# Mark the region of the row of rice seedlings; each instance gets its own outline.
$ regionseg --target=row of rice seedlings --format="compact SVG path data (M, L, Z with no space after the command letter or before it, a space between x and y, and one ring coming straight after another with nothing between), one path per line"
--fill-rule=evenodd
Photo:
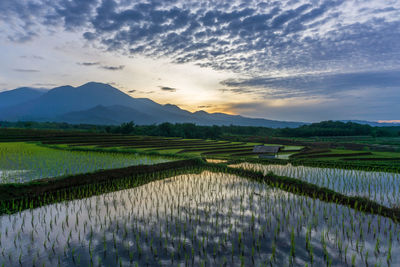
M387 160L383 161L365 161L361 159L360 160L348 161L343 160L339 161L334 160L332 161L313 159L305 159L293 158L288 161L296 166L301 165L313 167L326 168L336 168L356 170L373 171L400 173L400 166L397 161L391 158L387 158Z
M40 195L35 195L32 197L27 196L23 198L0 201L0 214L10 214L24 210L60 202L85 198L95 195L100 195L106 193L135 187L158 180L186 173L199 173L204 170L204 166L198 165L200 161L178 161L166 163L162 168L147 168L146 172L141 172L140 168L129 177L122 176L117 179L108 179L102 182L92 183L79 186L74 186L74 182L67 188L55 191L48 191L45 193L36 192ZM13 190L13 186L4 189L7 190ZM38 189L35 187L30 189L35 192ZM24 190L21 191L22 195Z
M398 207L400 200L400 174L393 173L352 170L324 168L318 168L301 166L283 165L268 165L249 163L244 163L232 165L230 167L242 168L255 171L261 171L265 174L271 171L275 174L281 176L285 176L300 179L300 180L315 184L321 187L325 187L350 196L359 196L364 197L390 207Z
M0 143L0 183L19 183L41 178L49 177L53 177L91 172L102 169L108 169L119 168L136 165L145 165L165 162L171 160L161 157L130 154L97 152L87 152L59 150L38 146L34 144L20 143Z
M55 204L0 217L0 262L5 266L47 266L56 264L76 266L105 265L179 265L197 266L220 265L232 266L295 265L321 266L366 265L395 266L400 263L400 226L389 219L354 210L334 203L326 203L303 196L299 196L233 175L218 173L204 172L200 174L183 175L147 184L143 186L84 199Z

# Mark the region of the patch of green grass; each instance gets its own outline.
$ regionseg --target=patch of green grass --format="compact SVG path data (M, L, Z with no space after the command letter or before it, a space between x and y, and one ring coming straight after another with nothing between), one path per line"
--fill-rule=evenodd
M289 150L300 150L304 148L304 146L285 146L281 149L282 151Z

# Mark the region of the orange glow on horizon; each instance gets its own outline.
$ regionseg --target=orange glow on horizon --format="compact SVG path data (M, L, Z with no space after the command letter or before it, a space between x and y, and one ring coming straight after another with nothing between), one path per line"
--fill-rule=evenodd
M202 111L204 111L208 113L224 113L230 115L238 115L238 114L234 112L223 104L219 104L221 105L216 104L208 106L195 106L183 105L177 104L180 108L191 112Z
M378 120L379 123L400 123L400 120Z

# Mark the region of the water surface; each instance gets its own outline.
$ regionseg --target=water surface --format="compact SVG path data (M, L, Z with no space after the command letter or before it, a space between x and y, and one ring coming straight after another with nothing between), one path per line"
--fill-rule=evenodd
M339 205L329 204L303 196L298 196L233 175L205 172L198 174L177 176L132 189L115 192L78 200L46 206L12 215L0 216L0 262L7 266L55 265L74 266L105 265L160 265L223 266L259 266L265 264L279 266L314 264L312 266L343 266L352 262L361 266L379 263L383 266L389 263L393 266L400 264L399 225L386 218L362 213Z

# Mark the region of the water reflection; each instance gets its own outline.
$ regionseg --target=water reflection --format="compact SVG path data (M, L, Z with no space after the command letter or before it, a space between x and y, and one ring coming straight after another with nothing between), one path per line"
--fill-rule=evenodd
M206 265L247 266L270 264L280 266L291 264L304 266L313 262L315 267L327 264L338 267L351 262L364 265L379 262L383 264L388 260L393 266L400 263L399 250L399 225L386 218L366 214L338 205L325 203L302 196L298 196L232 175L204 172L200 174L178 176L155 182L136 188L69 202L51 205L13 215L0 216L0 262L7 266L21 265L25 266L62 264L66 266L113 265L171 265L186 264L192 266Z
M335 191L351 196L358 196L365 197L380 203L389 207L399 206L400 200L400 174L381 172L372 172L355 170L351 170L328 168L320 168L301 166L292 166L291 164L283 165L270 165L247 163L231 165L229 167L242 168L250 170L261 171L265 174L271 171L275 174L299 179L322 187L326 187Z

